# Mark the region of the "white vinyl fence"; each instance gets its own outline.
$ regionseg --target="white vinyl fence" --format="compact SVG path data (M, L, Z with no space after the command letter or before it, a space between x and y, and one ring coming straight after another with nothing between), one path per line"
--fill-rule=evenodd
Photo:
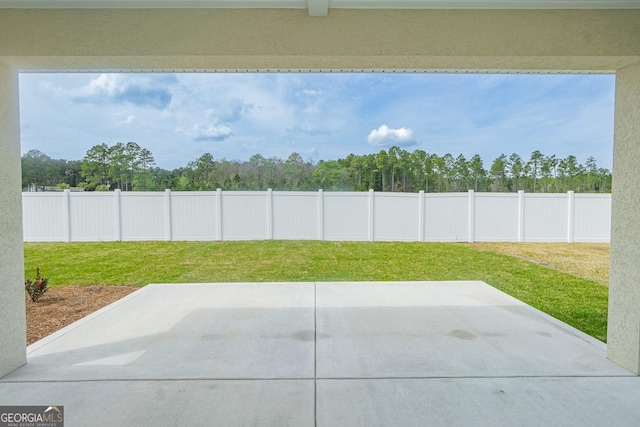
M28 242L132 241L141 240L241 240L294 239L356 241L417 241L464 242L485 241L518 242L609 242L610 236L611 195L607 194L573 194L477 193L423 193L335 192L224 191L200 192L92 192L72 193L66 190L62 192L40 193L23 193L23 220L24 240Z

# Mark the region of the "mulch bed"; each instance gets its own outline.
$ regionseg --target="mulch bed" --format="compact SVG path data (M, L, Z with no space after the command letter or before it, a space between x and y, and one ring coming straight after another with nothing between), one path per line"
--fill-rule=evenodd
M91 286L62 286L49 288L45 294L34 304L25 292L26 304L27 346L35 342L121 298L140 288L132 286L115 286L93 285Z

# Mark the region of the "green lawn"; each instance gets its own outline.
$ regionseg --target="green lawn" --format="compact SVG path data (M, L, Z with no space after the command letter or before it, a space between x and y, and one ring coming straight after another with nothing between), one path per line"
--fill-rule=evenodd
M252 241L248 242L119 242L97 243L25 243L25 275L31 277L39 265L44 277L48 277L52 286L67 285L145 285L149 283L306 281L481 280L603 341L606 335L608 288L599 283L496 252L482 251L466 245L451 243L397 243L290 241Z

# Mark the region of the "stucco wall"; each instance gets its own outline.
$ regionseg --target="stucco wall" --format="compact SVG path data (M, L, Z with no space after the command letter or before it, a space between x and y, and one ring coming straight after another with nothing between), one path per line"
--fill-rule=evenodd
M614 163L613 167L612 226L608 335L608 354L611 359L636 373L640 373L640 224L638 220L637 208L640 204L640 114L640 64L619 70L616 77L616 101Z
M113 69L124 68L150 69L265 68L359 68L590 70L614 70L640 60L640 10L336 10L331 10L328 17L308 17L306 10L268 9L90 10L9 10L0 10L0 56L9 56L22 67L31 68Z
M21 178L18 105L18 73L0 62L0 126L0 377L25 363L26 359L25 306L23 283L24 278L23 265L21 206Z

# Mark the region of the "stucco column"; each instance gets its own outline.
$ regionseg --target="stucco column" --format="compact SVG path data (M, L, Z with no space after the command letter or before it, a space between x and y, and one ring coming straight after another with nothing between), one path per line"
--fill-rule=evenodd
M615 123L614 146L612 210L611 256L608 327L608 358L636 374L640 373L640 63L617 70L616 77Z
M21 175L19 125L18 71L0 62L0 377L23 365L26 361L25 314L22 228Z

